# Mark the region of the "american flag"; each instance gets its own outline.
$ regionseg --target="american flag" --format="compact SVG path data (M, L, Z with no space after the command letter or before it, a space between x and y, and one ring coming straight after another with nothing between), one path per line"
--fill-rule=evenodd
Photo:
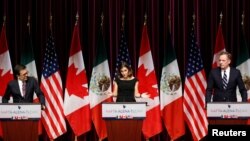
M51 35L50 35L46 45L45 53L44 58L42 74L41 83L41 88L44 93L46 102L46 108L42 113L42 121L48 135L50 139L54 139L66 132L66 125L63 110L63 95L62 84L57 57L55 49L55 45L53 36Z
M184 112L184 118L192 134L194 141L197 141L201 139L207 135L208 129L208 123L206 113L204 108L205 106L205 96L206 80L204 68L203 63L200 52L200 50L196 43L194 32L194 28L192 28L191 37L188 51L188 56L187 69L184 88L184 106L183 104Z
M124 62L126 62L131 68L131 60L129 55L128 46L125 35L124 30L122 30L121 37L120 46L118 56L116 60L116 67L114 77L115 79L119 73L117 72L119 72L118 68L121 63Z

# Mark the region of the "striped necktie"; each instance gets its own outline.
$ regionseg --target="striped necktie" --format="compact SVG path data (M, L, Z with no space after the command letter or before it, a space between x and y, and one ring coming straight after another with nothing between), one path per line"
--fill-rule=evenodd
M26 91L26 82L23 82L22 85L22 91L23 97L25 97Z
M223 80L222 78L223 84L223 88L226 89L227 87L227 76L226 71L224 71Z

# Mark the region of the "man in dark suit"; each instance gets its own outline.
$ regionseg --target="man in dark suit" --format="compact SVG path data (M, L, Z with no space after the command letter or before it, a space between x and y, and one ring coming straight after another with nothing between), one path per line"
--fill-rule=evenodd
M45 100L44 95L39 86L37 80L33 77L29 77L28 75L28 71L24 65L16 65L14 69L14 73L16 77L16 79L9 82L6 89L5 93L2 99L3 104L4 103L8 103L11 95L13 98L13 102L16 103L32 103L34 94L35 93L39 99L43 110L45 107Z
M238 86L241 96L243 102L247 102L247 91L245 87L244 83L242 79L241 72L237 69L229 66L231 62L232 57L230 53L226 52L221 52L219 58L219 63L220 67L211 70L208 79L206 91L206 102L211 102L211 100L215 102L237 102L236 88Z

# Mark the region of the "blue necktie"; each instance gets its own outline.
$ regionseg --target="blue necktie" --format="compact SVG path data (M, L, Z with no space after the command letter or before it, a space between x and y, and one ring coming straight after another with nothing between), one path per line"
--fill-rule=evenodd
M227 78L226 71L224 71L223 80L222 79L223 83L223 88L226 89L227 87Z

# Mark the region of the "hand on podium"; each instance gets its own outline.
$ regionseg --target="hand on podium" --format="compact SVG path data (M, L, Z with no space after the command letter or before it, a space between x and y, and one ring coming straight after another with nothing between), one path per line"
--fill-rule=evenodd
M142 93L141 96L143 98L149 98L150 96L150 94L146 93Z
M45 110L46 108L46 106L42 104L41 106L41 110Z
M111 92L107 92L108 97L109 96L116 97L118 96L116 95L115 94Z

